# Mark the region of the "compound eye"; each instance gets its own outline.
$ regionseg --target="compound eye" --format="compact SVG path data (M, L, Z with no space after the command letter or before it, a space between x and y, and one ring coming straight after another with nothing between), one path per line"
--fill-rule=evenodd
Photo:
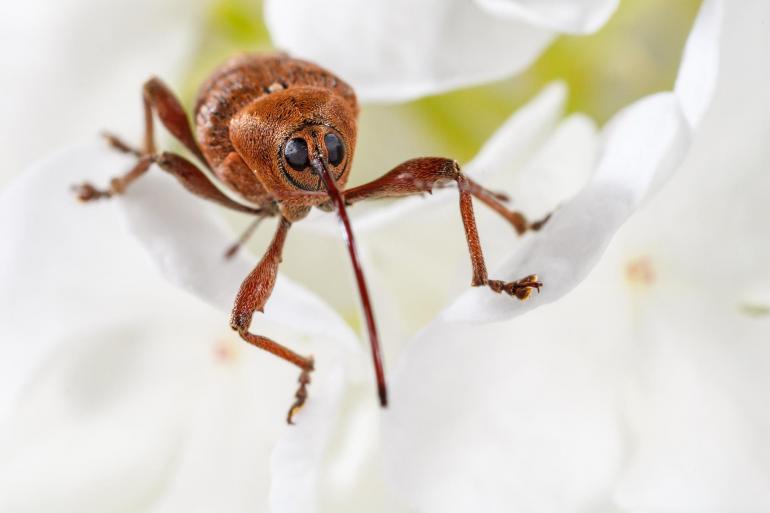
M287 142L284 149L284 156L289 165L296 170L301 171L309 166L308 146L306 141L302 138L294 138Z
M329 163L335 166L341 163L344 157L344 147L340 139L336 134L329 133L324 136L324 143L327 150Z

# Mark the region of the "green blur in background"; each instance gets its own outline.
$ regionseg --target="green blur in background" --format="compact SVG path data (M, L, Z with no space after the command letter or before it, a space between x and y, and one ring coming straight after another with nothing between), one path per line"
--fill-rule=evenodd
M524 73L515 77L482 86L467 88L399 105L365 105L361 114L355 171L351 178L351 186L379 175L405 159L428 155L440 155L467 162L484 142L509 115L535 95L547 83L557 80L565 82L569 88L568 112L584 112L601 125L620 108L645 95L672 87L685 40L700 4L700 0L622 0L618 10L604 27L592 36L562 36ZM186 79L183 95L187 105L191 105L198 86L215 67L237 52L270 50L271 46L268 32L262 20L262 5L252 0L217 0L209 12L196 58Z

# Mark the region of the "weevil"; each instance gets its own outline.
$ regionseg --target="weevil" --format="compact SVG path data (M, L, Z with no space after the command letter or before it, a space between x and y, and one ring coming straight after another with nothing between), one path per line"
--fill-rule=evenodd
M145 129L143 146L137 149L113 135L105 136L113 148L137 156L137 161L129 171L112 179L107 189L101 190L86 182L74 187L79 200L91 201L123 194L129 185L147 172L153 164L174 176L191 194L254 217L255 222L268 217L278 217L277 230L263 257L241 284L230 318L230 325L243 340L300 367L299 386L286 418L289 425L306 400L315 360L310 356L303 356L278 342L249 331L254 313L263 310L273 290L286 236L292 224L305 218L313 207L329 212L336 211L341 223L360 296L371 347L380 404L385 407L388 402L386 383L373 311L346 208L367 199L400 197L430 192L447 184L454 184L459 192L459 207L472 267L471 285L525 300L543 285L534 273L512 283L488 278L473 209L472 196L505 218L519 234L540 228L547 219L529 223L525 216L505 206L505 195L489 191L462 173L456 160L436 157L415 158L404 162L369 183L346 189L356 144L359 107L354 90L346 82L318 65L278 53L238 55L219 67L201 86L194 108L195 133L181 104L170 90L159 78L151 78L142 86ZM158 152L154 141L154 116L189 150L198 163L211 171L212 179L188 158L172 152ZM254 223L227 253L231 256L253 231ZM222 192L221 188L228 188L239 201Z

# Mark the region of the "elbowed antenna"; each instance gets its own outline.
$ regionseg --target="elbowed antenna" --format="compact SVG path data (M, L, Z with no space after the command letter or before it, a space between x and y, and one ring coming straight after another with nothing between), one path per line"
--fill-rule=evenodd
M311 160L311 165L315 172L323 179L328 193L336 204L337 212L343 228L343 233L353 268L366 320L370 341L380 403L382 407L387 407L387 388L384 373L383 364L375 321L366 283L358 255L353 233L342 196L323 162L318 158Z

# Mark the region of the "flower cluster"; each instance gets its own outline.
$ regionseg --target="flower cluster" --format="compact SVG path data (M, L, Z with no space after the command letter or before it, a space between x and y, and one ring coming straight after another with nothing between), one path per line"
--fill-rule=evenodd
M469 273L454 189L352 213L383 334L392 406L378 410L366 352L356 329L355 296L341 286L351 280L333 216L317 215L297 224L285 256L287 264L313 259L326 265L304 271L315 285L335 290L326 301L286 275L279 276L273 296L253 326L316 358L310 399L292 428L281 423L296 372L238 340L225 322L239 285L258 257L244 253L224 262L221 252L233 241L218 212L183 192L170 176L151 172L117 200L85 206L74 203L67 187L87 177L102 181L131 162L94 141L63 149L32 167L0 194L0 511L293 512L334 511L637 511L664 512L764 510L770 508L770 409L765 398L770 387L770 247L764 234L769 216L770 71L762 63L770 46L770 7L759 2L736 5L704 0L686 44L673 90L647 96L622 109L601 129L584 114L564 115L567 89L559 83L547 87L501 126L464 170L484 185L514 196L517 207L536 217L554 211L544 229L518 239L508 225L477 207L480 231L493 278L514 279L536 272L547 285L524 304L467 285ZM266 0L265 17L276 45L330 67L353 83L366 101L398 101L504 76L525 68L558 33L587 33L600 28L617 6L613 0L344 1Z

